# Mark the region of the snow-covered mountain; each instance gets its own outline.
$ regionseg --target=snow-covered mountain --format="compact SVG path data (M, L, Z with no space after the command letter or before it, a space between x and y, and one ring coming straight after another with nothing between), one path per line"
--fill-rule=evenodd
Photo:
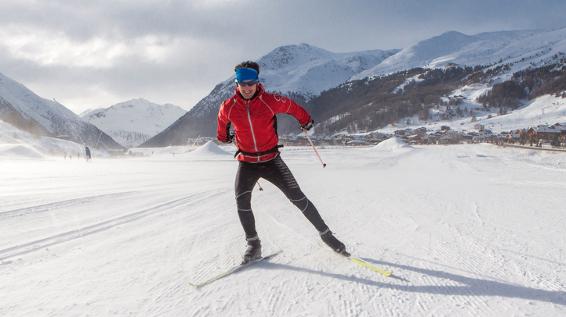
M455 31L451 31L422 41L403 49L396 54L389 57L379 64L367 70L353 76L352 79L361 79L367 77L387 74L417 67L435 68L444 66L450 63L469 66L482 65L512 64L510 71L517 71L526 67L539 65L550 60L560 52L566 52L566 28L554 30L534 30L512 31L490 32L473 35L468 35Z
M261 67L260 77L264 83L270 90L285 93L292 92L307 96L317 95L324 90L335 87L347 81L353 76L378 64L388 57L398 52L398 50L376 50L348 53L335 53L306 44L279 47L257 61ZM230 82L235 78L231 77Z
M83 119L93 124L114 138L119 143L127 147L133 147L139 145L166 128L176 120L180 118L186 111L180 107L171 104L159 105L141 98L131 100L113 105L107 108L91 110L81 115Z
M280 92L286 94L292 93L308 100L310 98L319 94L323 91L338 86L357 74L373 67L388 57L398 52L398 50L376 50L346 53L336 53L305 44L278 47L258 60L260 67L260 79L265 85L268 90ZM232 94L234 90L234 75L218 84L211 93L200 101L186 114L164 131L146 142L143 146L162 146L174 144L184 144L188 137L208 136L213 135L215 128L214 119L221 102ZM226 71L231 74L231 69Z
M23 85L0 73L0 119L9 123L19 128L36 134L61 138L73 141L82 144L86 144L92 147L99 147L111 149L118 149L122 147L114 141L114 140L99 129L93 125L84 121L78 116L61 104L54 100L47 100L37 95Z
M401 50L379 50L349 53L335 53L305 44L284 46L277 48L257 61L261 66L260 78L268 89L286 94L307 106L310 112L333 112L333 108L339 108L333 115L341 118L354 111L370 106L378 100L383 100L390 94L399 94L407 84L414 85L426 77L426 70L478 66L479 71L465 70L472 78L447 75L433 76L444 82L451 81L450 86L438 86L434 94L451 94L444 89L457 89L472 83L482 86L483 93L489 91L494 84L509 80L519 71L561 63L566 56L566 28L552 30L528 30L489 32L472 35L451 31L419 42ZM188 138L203 136L215 136L215 119L220 103L234 92L233 76L219 84L189 112L161 133L146 142L143 146L160 146L184 144ZM380 91L381 97L366 88L358 87L360 91L369 96L363 97L350 95L350 88L355 82L384 76L393 76L381 82L396 85L390 92L383 86L373 87ZM282 124L278 125L280 133L292 133L290 121L283 116ZM331 97L324 98L325 103L317 102L317 98L332 90ZM405 70L420 78L403 78ZM375 113L366 115L383 117L382 109ZM409 98L407 106L412 107L414 102L423 103ZM334 100L347 98L346 103L339 104ZM358 130L359 125L352 121L351 129ZM350 98L356 98L363 103L350 102ZM355 119L368 121L367 117ZM330 118L318 118L320 122ZM411 71L418 68L422 70Z

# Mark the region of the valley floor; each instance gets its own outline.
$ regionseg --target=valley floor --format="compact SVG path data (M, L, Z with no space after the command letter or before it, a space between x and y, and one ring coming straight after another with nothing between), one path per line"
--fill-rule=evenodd
M202 281L239 262L246 246L235 208L233 185L237 164L230 155L215 151L197 151L173 155L165 152L146 158L77 160L2 160L0 164L0 316L442 316L566 316L566 195L566 154L481 145L320 149L328 167L322 168L309 148L284 148L282 154L307 196L313 201L335 234L346 243L352 254L393 272L402 279L386 278L354 265L323 246L314 228L274 186L260 180L263 191L254 190L252 204L265 253L282 249L281 255L197 290L188 283Z

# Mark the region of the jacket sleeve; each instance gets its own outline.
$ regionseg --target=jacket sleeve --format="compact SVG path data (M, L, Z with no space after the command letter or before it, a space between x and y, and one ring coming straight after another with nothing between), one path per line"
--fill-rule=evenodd
M226 101L221 104L218 114L217 121L217 138L220 142L224 142L225 143L230 142L229 132L231 123L228 118L226 112L227 108L226 106L227 102Z
M270 99L271 103L273 106L273 111L276 113L285 113L290 115L294 117L298 121L301 126L306 124L312 120L310 114L301 106L289 98L284 96L277 95L273 94Z

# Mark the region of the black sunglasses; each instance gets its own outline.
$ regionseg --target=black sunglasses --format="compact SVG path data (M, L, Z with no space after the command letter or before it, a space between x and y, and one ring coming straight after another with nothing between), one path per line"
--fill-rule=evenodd
M256 81L249 81L247 82L242 82L236 83L240 86L248 86L248 87L258 84L258 82Z

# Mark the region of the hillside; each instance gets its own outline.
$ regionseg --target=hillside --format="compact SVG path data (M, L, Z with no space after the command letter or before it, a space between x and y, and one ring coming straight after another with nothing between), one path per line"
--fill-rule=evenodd
M28 132L40 135L56 137L95 147L99 147L109 149L121 149L122 147L109 136L93 125L84 121L71 111L61 104L53 100L47 100L37 95L23 85L0 73L0 119Z

